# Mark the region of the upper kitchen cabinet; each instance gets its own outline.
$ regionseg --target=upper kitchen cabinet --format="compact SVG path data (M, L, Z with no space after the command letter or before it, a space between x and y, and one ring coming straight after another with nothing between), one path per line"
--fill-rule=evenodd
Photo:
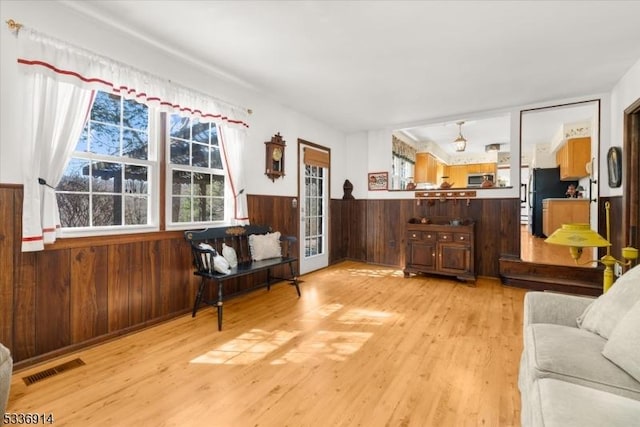
M591 137L575 138L567 139L565 144L557 151L556 156L557 163L560 168L560 179L564 181L573 181L588 176L589 174L586 168L587 163L591 160Z
M428 153L421 152L416 154L414 178L416 183L421 183L425 182L434 184L438 182L438 171L440 168L440 177L442 174L442 165L434 156Z

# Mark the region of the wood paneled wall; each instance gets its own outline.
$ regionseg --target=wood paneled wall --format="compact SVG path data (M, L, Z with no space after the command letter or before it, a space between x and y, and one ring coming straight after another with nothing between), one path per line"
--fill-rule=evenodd
M185 313L191 309L198 279L192 274L190 249L181 231L76 239L62 239L41 252L25 253L20 252L22 197L22 186L0 185L0 341L10 348L18 367L23 366ZM330 200L330 263L348 259L400 268L404 267L405 237L404 226L411 218L448 217L470 218L476 221L476 267L478 275L499 277L499 257L518 259L520 243L519 224L520 199L481 199L420 202L414 199L393 199L389 200ZM249 218L253 224L270 224L273 229L289 235L299 235L299 206L293 207L293 197L248 195ZM253 289L266 280L266 275L257 277L252 276L226 281L225 294L241 293ZM618 219L612 219L612 230L619 219L619 202L612 199ZM300 248L297 244L291 250L297 255ZM275 274L287 274L283 269ZM214 290L209 289L211 299Z
M191 253L181 231L149 233L96 238L62 239L40 252L22 253L20 247L21 233L22 186L0 185L0 341L10 348L17 367L24 366L188 312L192 306L198 280L192 273ZM297 209L292 208L292 197L249 196L250 219L253 224L268 224L285 234L297 235ZM266 281L266 274L256 277L244 277L225 282L225 294L243 293ZM215 293L209 286L210 298ZM285 274L284 269L275 274Z
M470 199L468 204L466 200L429 201L409 199L395 200L332 200L331 219L332 254L330 260L335 261L343 258L352 259L378 264L399 267L404 267L405 237L405 226L410 218L435 217L466 218L476 220L476 267L478 275L499 277L499 256L513 257L518 258L520 245L520 199Z

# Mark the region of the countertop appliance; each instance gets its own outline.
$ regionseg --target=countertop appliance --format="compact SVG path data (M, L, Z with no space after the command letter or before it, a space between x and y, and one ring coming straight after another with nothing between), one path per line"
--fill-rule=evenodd
M577 181L560 181L560 172L559 168L545 168L547 169L536 168L532 169L529 176L529 230L531 234L537 237L545 237L543 232L542 203L542 199L553 198L565 198L567 189L570 184L578 185Z
M495 175L492 173L471 173L467 175L467 187L476 188L480 188L485 178L491 182L495 182Z

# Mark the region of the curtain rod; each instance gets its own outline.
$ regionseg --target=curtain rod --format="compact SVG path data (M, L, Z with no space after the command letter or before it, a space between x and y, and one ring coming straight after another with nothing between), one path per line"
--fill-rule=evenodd
M10 19L6 21L8 28L8 29L16 35L18 35L18 34L20 30L23 26L23 24L19 23L12 19ZM247 112L250 116L253 112L253 109L246 109ZM225 101L220 101L222 102L230 105L234 105Z
M6 21L7 27L8 25L9 30L17 35L19 31L23 26L23 24L19 23L12 19L10 19Z

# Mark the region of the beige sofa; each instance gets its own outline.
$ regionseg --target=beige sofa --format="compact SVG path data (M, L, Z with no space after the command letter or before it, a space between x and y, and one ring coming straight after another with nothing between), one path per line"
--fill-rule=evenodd
M635 267L620 278L610 291L597 299L546 292L530 292L525 296L523 340L524 344L519 375L519 383L522 405L522 426L563 426L640 426L640 267Z
M13 362L9 350L0 343L0 408L3 410L0 418L0 425L2 425L8 399L12 373Z

